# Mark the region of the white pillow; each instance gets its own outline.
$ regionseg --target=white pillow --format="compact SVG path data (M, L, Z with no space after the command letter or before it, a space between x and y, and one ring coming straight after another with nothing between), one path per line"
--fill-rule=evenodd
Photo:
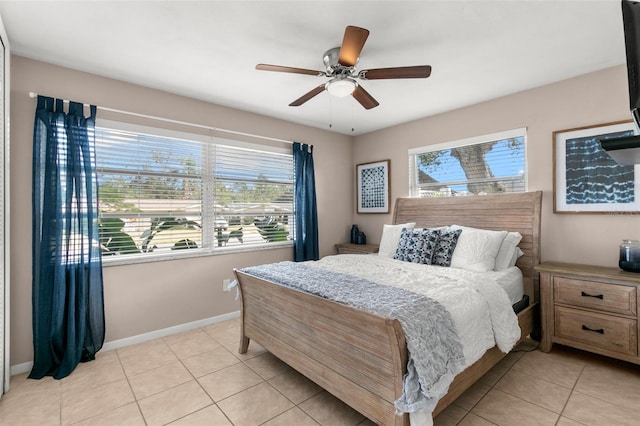
M393 258L395 254L402 233L402 229L412 230L416 224L414 221L413 223L400 224L396 225L389 225L385 224L383 227L383 231L379 247L378 256Z
M486 272L494 269L496 262L496 257L501 245L507 234L507 231L495 231L452 225L450 229L463 229L452 256L451 267L459 268L479 272Z
M518 247L517 246L510 261L508 267L512 267L516 265L517 261L520 257L524 255L524 252Z
M508 268L510 264L512 259L517 251L516 249L518 244L522 239L522 235L517 232L508 232L501 245L496 258L494 270L499 271Z

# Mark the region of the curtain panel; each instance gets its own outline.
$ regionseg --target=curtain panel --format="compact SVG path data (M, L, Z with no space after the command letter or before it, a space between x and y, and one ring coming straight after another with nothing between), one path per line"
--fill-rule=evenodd
M294 259L296 262L310 260L319 260L318 227L317 208L313 154L313 146L293 142L294 171L295 217Z
M64 100L38 96L34 127L32 205L33 209L32 274L32 306L34 363L30 378L49 376L60 379L70 374L79 362L91 361L103 345L105 332L102 269L98 232L97 183L95 168L95 106L90 106L90 117L84 117L83 104L70 101L68 112L64 112Z

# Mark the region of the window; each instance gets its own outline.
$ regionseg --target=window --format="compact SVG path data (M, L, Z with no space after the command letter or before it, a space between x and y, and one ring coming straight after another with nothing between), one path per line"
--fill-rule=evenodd
M447 143L422 147L409 150L410 186L410 195L416 197L452 196L526 191L526 130L524 128Z
M266 248L290 243L293 237L293 161L291 151L223 139L103 121L96 125L96 157L99 189L100 231L100 242L104 259L150 259L162 254L177 256Z

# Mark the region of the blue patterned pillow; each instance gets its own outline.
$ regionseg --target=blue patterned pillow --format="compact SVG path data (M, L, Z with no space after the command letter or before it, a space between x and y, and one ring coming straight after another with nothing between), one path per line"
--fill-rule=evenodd
M415 263L431 264L433 254L439 235L439 231L426 229L416 230L407 230L405 227L402 232L394 258L400 260Z
M451 231L441 232L435 247L431 263L435 265L447 267L451 266L451 259L459 237L462 232L462 229L457 229Z

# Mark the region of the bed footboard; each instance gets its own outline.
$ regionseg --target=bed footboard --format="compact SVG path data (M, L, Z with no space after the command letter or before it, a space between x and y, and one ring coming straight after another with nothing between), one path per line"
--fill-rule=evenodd
M395 413L394 401L402 394L402 380L407 360L406 343L400 323L396 320L385 318L247 275L239 271L235 271L241 294L242 314L240 353L246 353L250 339L254 340L270 352L356 410L378 424L404 426L409 426L409 415L398 416Z

